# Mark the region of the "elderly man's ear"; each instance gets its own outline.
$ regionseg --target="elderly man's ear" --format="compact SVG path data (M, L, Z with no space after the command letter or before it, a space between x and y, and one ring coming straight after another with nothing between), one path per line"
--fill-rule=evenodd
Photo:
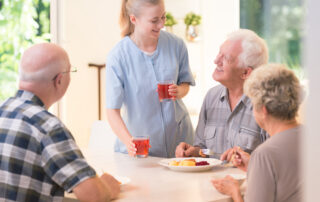
M247 68L243 68L243 72L242 73L241 78L245 80L246 79L248 78L253 70L253 68L251 67L245 67Z
M59 73L55 79L54 82L54 87L57 88L58 88L59 85L61 85L61 80L63 75L60 73Z

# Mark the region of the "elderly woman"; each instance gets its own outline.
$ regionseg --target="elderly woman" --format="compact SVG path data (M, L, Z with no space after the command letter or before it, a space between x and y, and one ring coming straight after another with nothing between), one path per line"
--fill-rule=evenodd
M251 100L253 104L253 110L255 118L260 127L266 130L271 137L267 141L262 144L250 155L239 148L230 149L224 153L221 159L225 158L230 159L232 153L236 154L232 164L247 172L247 190L245 196L245 201L255 202L288 201L292 202L301 201L301 185L299 157L299 141L301 134L301 127L297 121L296 118L301 99L300 95L301 91L299 81L292 71L280 64L268 64L256 69L244 84L244 92ZM238 182L228 175L225 179L211 181L216 188L220 192L231 196L235 202L243 201Z

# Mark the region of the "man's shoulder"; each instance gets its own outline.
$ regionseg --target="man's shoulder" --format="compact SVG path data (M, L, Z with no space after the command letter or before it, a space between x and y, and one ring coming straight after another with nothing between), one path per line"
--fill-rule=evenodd
M207 92L206 97L205 99L208 100L217 99L215 98L220 98L220 97L225 90L226 88L222 85L220 85L222 84L218 85L209 89Z
M63 125L61 121L54 115L47 110L42 106L37 105L29 101L22 100L17 98L9 98L1 107L1 117L4 118L9 117L12 121L16 120L20 120L25 124L29 125L36 128L43 133L46 133L53 128L59 127L63 127Z

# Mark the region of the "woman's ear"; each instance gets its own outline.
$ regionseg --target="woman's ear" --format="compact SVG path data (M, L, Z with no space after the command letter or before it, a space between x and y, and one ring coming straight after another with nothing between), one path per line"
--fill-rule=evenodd
M247 79L250 75L253 70L253 68L251 67L248 67L244 68L242 75L241 74L242 79Z
M268 111L266 107L267 106L262 106L261 110L262 110L263 115L266 116L268 115Z
M129 18L130 18L130 22L133 24L137 23L136 22L136 17L134 15L130 15Z

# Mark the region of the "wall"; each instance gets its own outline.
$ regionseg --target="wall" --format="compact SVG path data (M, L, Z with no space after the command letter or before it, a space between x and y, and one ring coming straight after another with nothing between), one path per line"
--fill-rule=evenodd
M305 184L306 199L302 201L310 202L319 201L319 196L320 178L319 174L320 168L319 158L320 154L320 146L319 148L320 138L319 132L320 130L319 123L320 105L319 107L320 99L319 89L320 83L319 77L320 73L319 54L318 48L320 45L320 32L319 23L320 15L319 11L320 5L320 1L306 1L307 18L306 19L306 30L304 58L306 68L309 80L310 92L306 106L307 111L306 122L306 133L304 133L302 137L303 147L301 154L303 171L303 177Z
M97 70L94 68L89 68L87 64L91 62L104 64L107 54L111 49L120 39L120 32L118 24L118 18L120 7L120 1L108 0L70 0L64 1L60 0L56 0L52 2L52 22L54 41L63 46L69 54L72 66L77 68L79 72L71 74L71 83L67 92L63 99L59 105L59 111L61 119L71 131L80 147L86 147L88 143L90 134L91 126L98 118L98 97ZM104 71L101 72L102 86L104 86ZM102 90L102 96L104 99L104 87ZM106 114L103 110L102 115ZM103 98L102 103L105 103Z

